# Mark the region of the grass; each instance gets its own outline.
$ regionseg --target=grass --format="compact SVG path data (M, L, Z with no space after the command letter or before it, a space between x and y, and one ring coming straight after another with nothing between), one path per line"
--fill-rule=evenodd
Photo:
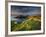
M27 19L26 19L23 21L19 23L18 23L15 21L11 21L11 31L27 31L36 30L40 30L41 28L41 16L28 16Z

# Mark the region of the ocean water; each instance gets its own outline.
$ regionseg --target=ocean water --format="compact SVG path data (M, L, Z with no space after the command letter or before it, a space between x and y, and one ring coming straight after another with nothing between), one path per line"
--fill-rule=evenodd
M11 16L11 21L20 22L21 22L25 19L23 18L14 18L17 16Z

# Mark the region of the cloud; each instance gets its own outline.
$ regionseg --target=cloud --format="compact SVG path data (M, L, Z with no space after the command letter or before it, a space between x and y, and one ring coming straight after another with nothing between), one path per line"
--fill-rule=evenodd
M22 15L20 14L25 15L38 15L36 14L40 15L41 13L41 7L29 6L11 6L11 10L12 14L20 15L18 14Z

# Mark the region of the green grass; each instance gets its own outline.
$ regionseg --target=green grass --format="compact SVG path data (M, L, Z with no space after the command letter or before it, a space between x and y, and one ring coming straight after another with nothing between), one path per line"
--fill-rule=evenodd
M36 30L40 30L41 28L41 19L39 17L41 16L37 17L39 16L36 17L38 18L34 17L30 19L27 19L19 23L14 22L16 21L11 21L11 31L27 31Z

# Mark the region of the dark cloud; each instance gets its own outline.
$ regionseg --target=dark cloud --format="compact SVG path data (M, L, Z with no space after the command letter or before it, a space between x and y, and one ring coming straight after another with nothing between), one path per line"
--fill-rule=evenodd
M12 15L41 15L41 7L31 6L11 6L11 9Z
M23 12L23 13L28 12L37 11L35 10L42 11L40 10L41 8L40 7L28 6L11 6L11 10L14 11L19 12Z

